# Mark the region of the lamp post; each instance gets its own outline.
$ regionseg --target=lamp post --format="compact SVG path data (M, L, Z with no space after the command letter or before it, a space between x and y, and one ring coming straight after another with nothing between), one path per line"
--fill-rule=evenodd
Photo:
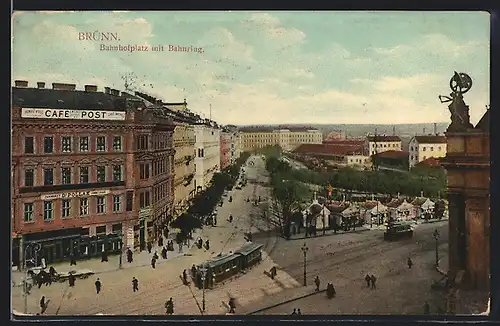
M118 233L119 238L120 236L120 245L119 262L119 269L122 269L123 267L122 263L123 247L123 234L121 230Z
M303 253L304 259L304 271L303 280L304 286L307 286L307 277L306 266L307 252L309 249L306 245L306 243L305 242L301 249Z
M201 274L202 286L202 313L206 312L205 311L205 282L206 278L207 268L203 267L201 267L200 270Z
M32 262L36 267L37 265L37 254L41 249L41 245L37 243L32 242L27 244L24 251L24 265L25 269L24 288L24 313L27 314L28 306L28 269L29 271L27 264L28 261ZM27 254L29 249L31 250L31 257L34 253L34 258L30 257L30 259L27 258Z
M438 245L438 241L440 237L440 234L438 230L436 228L434 232L433 231L433 236L435 240L435 262L437 268L439 265Z

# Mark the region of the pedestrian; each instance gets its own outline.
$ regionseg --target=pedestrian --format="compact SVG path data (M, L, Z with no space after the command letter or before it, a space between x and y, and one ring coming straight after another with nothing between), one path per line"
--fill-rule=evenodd
M108 256L106 250L102 250L101 257L101 262L108 262Z
M235 302L234 298L230 298L228 304L230 308L229 313L235 313Z
M151 242L148 242L147 245L147 249L149 254L151 254L152 246Z
M429 315L430 313L430 307L428 302L425 302L424 305L424 315Z
M187 284L187 271L188 270L184 269L182 275L183 280L184 284Z
M154 270L155 268L156 260L154 255L151 260L151 265Z
M372 289L376 289L376 280L377 280L375 276L372 274L370 278L371 280L371 287Z
M134 276L132 282L133 288L133 292L135 292L139 290L138 285L138 281Z
M70 273L68 279L69 285L70 287L74 287L76 279L76 278L73 273Z
M43 256L41 259L41 265L42 269L45 269L47 267L46 262L46 260Z
M206 251L207 250L211 249L210 248L210 244L208 238L205 242Z
M203 245L203 241L201 237L199 237L197 241L197 245L199 249L202 249Z
M154 257L156 261L157 259L158 261L159 257L157 253L157 251L155 251L153 255L153 259Z
M299 308L297 311L297 315L302 315L301 311Z
M413 263L410 257L408 257L407 264L409 269L411 269L411 268L413 264Z
M294 308L292 314L290 315L297 315L296 308Z
M163 259L167 259L167 251L165 247L163 247L162 250L161 254Z
M133 261L133 253L129 247L127 250L127 259L128 263L132 263Z
M169 229L167 228L165 228L163 232L165 238L168 239L169 235Z
M99 294L101 290L101 286L102 286L99 278L97 278L97 280L95 282L96 293Z
M191 268L191 273L193 280L196 276L196 272L197 272L195 264L193 264Z
M270 271L271 279L274 279L277 274L277 270L276 266L273 266Z
M371 278L368 274L365 276L365 280L367 284L367 287L370 288Z
M158 246L159 247L163 247L163 236L161 235L159 235Z
M216 214L213 218L213 224L214 226L217 225L217 219Z
M76 265L76 260L74 255L73 252L70 256L70 266Z
M45 300L45 296L42 296L41 300L40 301L41 314L44 314L45 310L46 312L47 306L47 302Z
M314 282L316 286L316 287L315 291L319 291L320 283L319 275L318 277L317 275L314 281Z
M174 307L173 298L171 298L165 303L166 313L168 315L172 315L174 312Z

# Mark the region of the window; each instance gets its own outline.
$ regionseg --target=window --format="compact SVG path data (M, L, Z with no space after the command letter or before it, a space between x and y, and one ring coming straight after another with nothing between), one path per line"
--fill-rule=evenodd
M412 160L414 159L413 155L409 158Z
M80 168L80 183L83 184L89 183L89 167L85 166L81 167Z
M102 235L106 234L106 226L104 225L105 226L100 226L96 227L96 234L98 235Z
M121 152L122 150L122 137L118 136L114 136L116 137L113 137L113 151L117 152Z
M97 172L97 182L104 183L102 182L106 182L106 167L104 166L97 166L96 170Z
M121 210L121 195L113 195L113 212L120 212Z
M88 198L80 198L80 215L83 216L88 215L89 211L89 202Z
M441 147L439 145L438 150L439 151L441 151Z
M66 218L70 217L71 209L71 200L69 199L64 199L66 200L62 200L62 218Z
M34 169L30 168L24 170L24 186L27 187L33 187L34 185Z
M198 149L198 157L204 157L204 149Z
M435 149L432 147L430 147L430 151L433 151Z
M126 198L126 211L128 212L133 210L133 191L127 191Z
M138 135L136 139L136 146L138 150L147 150L149 147L149 137L146 135Z
M413 147L414 146L410 147L410 150L413 151L414 150Z
M27 154L33 154L34 152L34 137L25 137L24 144L24 152Z
M423 150L424 151L426 151L426 147L424 145Z
M151 206L150 205L150 192L148 191L144 191L146 192L140 193L140 209Z
M44 138L44 153L53 153L53 137L49 136L45 137Z
M62 169L61 167L62 173L62 184L70 184L72 183L71 176L72 178L72 174L71 167L63 167Z
M98 196L97 199L97 213L100 214L105 213L106 209L105 201L106 197L104 196Z
M44 171L44 185L53 185L54 183L54 177L53 168L45 168Z
M82 152L88 152L89 150L89 138L88 136L84 136L79 138L79 151Z
M106 149L106 137L104 136L98 136L96 139L96 151L99 152L104 152Z
M140 179L145 180L143 179L148 179L150 176L150 172L149 165L150 167L149 163L145 163L147 164L141 164L139 165L140 171Z
M122 181L122 165L114 165L113 168L113 181Z
M46 221L51 220L54 218L53 213L53 202L51 201L44 201L44 220Z
M34 213L33 215L34 209L34 204L32 203L24 203L24 222L33 222L34 220Z
M63 136L65 137L61 137L61 148L63 153L67 153L71 152L72 148L71 147L71 137Z
M426 156L423 156L423 160L427 159L426 158Z

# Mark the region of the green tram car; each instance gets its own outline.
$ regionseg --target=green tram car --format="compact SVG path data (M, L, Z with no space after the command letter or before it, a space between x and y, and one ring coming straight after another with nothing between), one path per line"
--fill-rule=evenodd
M398 222L396 223L392 223L387 226L387 229L384 234L384 240L387 241L395 241L404 239L408 239L413 237L413 229L410 223Z
M198 273L196 279L197 287L201 289L202 287L201 275L199 272L201 268L206 268L207 272L205 282L205 288L212 289L216 284L221 282L249 269L260 262L262 259L262 244L248 243L233 253L218 257L197 267Z

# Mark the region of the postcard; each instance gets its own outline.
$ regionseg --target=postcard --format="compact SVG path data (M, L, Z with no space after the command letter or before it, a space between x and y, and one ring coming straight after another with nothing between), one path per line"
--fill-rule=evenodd
M490 266L489 49L490 18L487 12L287 12L283 11L193 12L135 12L131 11L67 12L15 12L12 18L12 216L12 316L37 315L46 318L105 315L165 316L332 315L407 315L432 316L489 313Z

